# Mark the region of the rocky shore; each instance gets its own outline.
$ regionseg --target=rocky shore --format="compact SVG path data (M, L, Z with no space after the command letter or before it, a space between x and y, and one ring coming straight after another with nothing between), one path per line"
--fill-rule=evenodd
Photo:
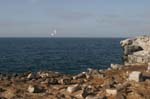
M30 72L19 74L0 74L0 99L150 99L150 63L149 59L150 43L150 37L148 36L141 36L139 37L125 40L121 41L121 45L123 49L124 53L123 59L125 64L112 64L109 66L111 67L106 70L99 70L88 68L87 71L81 73L76 75L69 75L56 72L48 71L41 71L34 73ZM139 60L138 58L133 60L131 57L138 57L137 56L143 59ZM144 55L142 54L145 53Z

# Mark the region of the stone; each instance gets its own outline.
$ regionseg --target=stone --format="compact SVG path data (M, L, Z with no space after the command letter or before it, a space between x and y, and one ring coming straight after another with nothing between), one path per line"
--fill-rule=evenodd
M117 91L121 91L125 89L128 89L126 88L130 86L130 83L129 82L125 82L121 84L118 84L116 87Z
M44 92L44 88L39 86L33 85L29 85L28 90L29 93L39 93Z
M129 75L129 76L128 80L131 81L133 81L138 82L142 80L142 73L139 71L132 71Z
M127 45L131 45L132 44L132 40L130 39L125 39L127 40L122 40L120 43L122 47L123 45L123 47Z
M85 98L86 99L108 99L104 96L96 96L90 95Z
M118 64L112 64L110 65L112 69L116 70L122 67L122 65Z
M109 95L115 95L113 96L117 95L117 89L106 89L106 94Z
M77 83L76 85L72 85L67 88L67 91L70 93L72 93L81 89L81 88Z
M59 83L64 85L68 85L71 84L71 79L67 78L64 78L60 79Z
M85 97L89 95L93 95L95 90L96 90L94 87L89 85L90 86L85 87L83 90L82 96L85 98Z
M81 94L83 94L83 90L80 90L75 93L75 97L77 97L77 99L84 99L83 95Z
M150 62L150 36L146 35L148 36L144 35L146 36L139 36L137 37L124 40L123 40L120 42L121 46L123 48L124 56L123 54L123 59L124 63L135 64L137 63L142 64L146 64Z
M54 84L52 85L58 84L58 80L54 78L48 78L47 80L48 84Z
M73 76L73 80L74 79L86 78L86 73L84 72L81 73L75 76Z
M148 71L150 71L150 63L148 63L147 70Z
M35 87L30 85L28 88L28 92L33 93L35 92Z
M118 93L116 97L116 99L126 99L126 96L121 93Z
M135 92L130 92L132 93L128 94L127 99L147 99L149 98L145 98L139 94Z
M39 72L37 73L40 77L44 78L49 76L49 73L47 72Z
M34 78L35 77L33 73L29 73L27 76L27 80L28 78L29 80Z

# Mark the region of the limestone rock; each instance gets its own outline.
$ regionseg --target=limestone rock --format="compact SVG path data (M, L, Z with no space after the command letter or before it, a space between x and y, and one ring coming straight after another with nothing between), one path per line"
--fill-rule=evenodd
M70 93L72 93L81 89L79 85L77 83L76 85L72 85L67 88L67 91Z
M150 36L139 36L137 37L128 39L124 40L123 40L120 42L121 46L123 49L124 55L123 57L124 63L128 64L126 63L133 64L137 63L142 64L148 64L146 63L150 62Z
M111 64L111 68L115 70L120 69L122 66L123 65L117 64Z
M27 79L32 79L36 76L32 73L29 73L27 76Z
M141 72L137 71L134 71L130 73L129 76L128 80L130 81L134 81L138 82L141 81L142 77L142 76Z
M86 72L83 72L79 74L74 76L73 79L77 79L86 78Z
M28 90L29 93L39 93L44 91L44 88L36 85L29 85Z
M147 71L150 71L150 62L149 62L147 67Z
M117 89L106 89L106 94L109 95L115 95L113 96L117 95Z

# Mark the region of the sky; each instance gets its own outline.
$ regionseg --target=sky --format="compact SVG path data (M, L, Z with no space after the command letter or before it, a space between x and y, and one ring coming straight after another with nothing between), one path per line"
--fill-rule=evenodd
M140 35L150 35L150 0L0 0L0 37L49 37L56 28L57 33L54 37L128 37Z

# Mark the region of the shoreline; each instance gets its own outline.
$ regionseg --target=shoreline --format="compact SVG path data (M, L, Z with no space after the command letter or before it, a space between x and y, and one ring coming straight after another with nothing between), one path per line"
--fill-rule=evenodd
M121 45L123 49L124 56L124 63L126 64L111 64L109 68L105 70L99 69L101 70L88 68L87 71L74 75L59 73L60 72L46 71L41 71L33 73L34 72L27 72L19 74L1 74L0 72L0 99L150 99L150 63L149 59L150 51L150 46L148 45L150 41L149 36L142 36L131 40L129 39L128 39L121 42Z
M49 71L43 71L35 73L29 72L31 73L25 73L17 75L10 75L12 76L4 75L0 75L1 82L0 83L0 97L6 97L3 99L41 99L39 98L46 99L99 99L98 97L103 97L101 98L100 99L116 99L116 97L118 97L117 99L134 99L132 98L136 96L132 96L133 93L138 94L136 91L139 90L139 92L144 85L143 84L149 84L150 80L146 79L143 80L138 82L136 81L129 81L128 79L130 74L134 71L139 71L146 77L147 71L146 73L147 67L147 65L134 65L130 66L120 65L119 64L115 65L117 67L113 67L113 63L111 68L106 69L108 70L102 70L92 69L90 68L85 72L80 73L76 75L66 75L61 73ZM139 86L137 90L134 90L134 87L137 87L137 85ZM150 91L150 89L144 89L144 91ZM123 89L118 89L118 87L120 87ZM147 94L143 93L145 97ZM119 98L121 97L127 97L125 98Z

